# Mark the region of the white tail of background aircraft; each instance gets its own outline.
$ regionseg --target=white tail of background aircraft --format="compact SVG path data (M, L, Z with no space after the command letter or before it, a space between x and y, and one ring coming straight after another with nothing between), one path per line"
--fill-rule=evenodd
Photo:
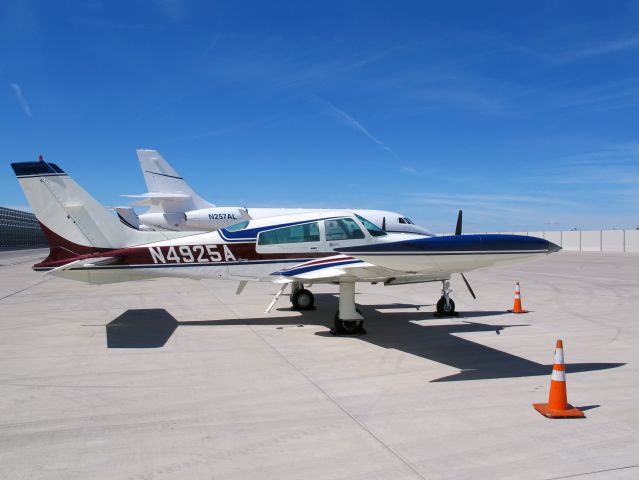
M203 199L190 187L179 173L155 150L138 149L137 154L147 187L148 193L137 195L124 195L128 197L142 199L132 205L146 205L151 206L146 212L138 216L131 207L115 207L122 223L132 228L152 230L187 231L210 231L225 227L251 218L242 207L217 207Z
M148 190L148 194L136 195L127 195L131 197L144 199L137 204L152 206L147 213L153 213L157 212L166 213L183 212L215 207L215 205L208 202L202 198L188 185L180 174L164 159L160 153L154 150L138 149L136 151Z

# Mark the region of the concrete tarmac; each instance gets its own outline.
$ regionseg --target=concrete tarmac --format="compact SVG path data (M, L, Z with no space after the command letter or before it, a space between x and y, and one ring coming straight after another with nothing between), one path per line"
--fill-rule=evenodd
M441 284L420 284L390 287L357 284L357 301L366 318L367 336L333 338L328 331L337 307L336 286L315 286L317 310L304 313L290 311L287 297L282 297L271 314L263 313L278 286L250 283L239 297L234 282L169 279L97 286L53 278L29 268L42 251L1 254L0 260L0 479L451 479L470 478L499 479L639 479L639 254L560 253L529 264L472 272L467 275L479 298L473 301L459 277L452 280L459 318L438 318L433 315ZM585 410L586 419L550 420L533 410L532 403L547 401L555 340L564 340L569 402ZM524 315L509 314L516 280L521 282Z

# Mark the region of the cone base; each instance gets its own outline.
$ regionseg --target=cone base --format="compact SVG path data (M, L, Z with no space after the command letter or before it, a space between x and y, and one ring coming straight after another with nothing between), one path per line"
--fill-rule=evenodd
M548 404L540 404L533 404L533 407L540 413L545 416L549 418L581 418L585 417L584 413L580 410L573 406L568 403L566 410L556 410L548 408Z
M521 309L519 310L509 309L508 312L512 313L521 314L525 313L529 313L529 311Z

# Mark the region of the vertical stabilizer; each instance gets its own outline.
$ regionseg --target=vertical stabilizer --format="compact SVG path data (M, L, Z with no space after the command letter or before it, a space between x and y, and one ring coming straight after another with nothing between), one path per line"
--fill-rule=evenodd
M153 203L148 213L153 212L164 212L168 213L181 212L214 207L216 206L203 199L188 185L180 174L164 159L160 153L154 150L138 149L137 154L147 187L149 193L168 194L177 194L188 195L190 198L179 201L164 202Z
M47 261L61 260L87 254L125 247L139 245L189 235L185 233L161 232L141 232L124 226L120 221L83 189L57 165L41 161L36 162L13 163L12 166L26 197L50 244L51 251Z

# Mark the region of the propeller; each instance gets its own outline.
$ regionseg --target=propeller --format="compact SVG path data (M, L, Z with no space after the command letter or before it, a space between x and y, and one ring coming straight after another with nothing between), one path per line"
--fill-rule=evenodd
M459 210L456 226L455 233L456 237L462 234L462 210ZM476 299L476 296L473 290L464 274L460 272L460 274L470 293L473 298Z
M455 231L455 235L461 235L462 233L462 210L459 210L456 227Z
M386 219L387 218L383 217L382 226L383 227L381 227L383 231L386 231Z

